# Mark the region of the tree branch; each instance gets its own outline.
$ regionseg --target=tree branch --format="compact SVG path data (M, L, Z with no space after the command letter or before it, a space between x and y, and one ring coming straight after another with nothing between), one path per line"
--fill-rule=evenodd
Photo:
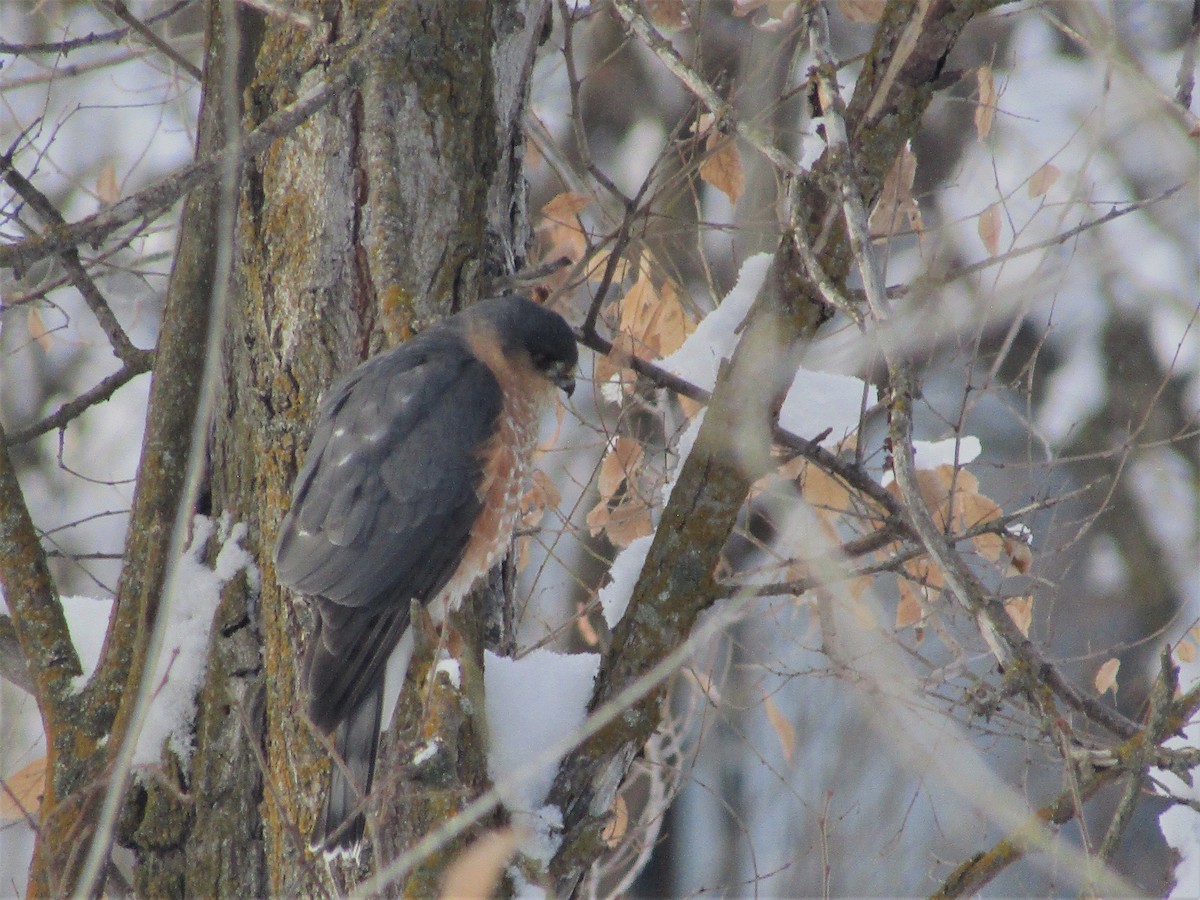
M358 78L358 63L353 59L334 70L325 83L269 116L255 129L139 192L126 197L97 213L43 235L0 246L0 267L23 270L41 259L82 243L99 244L115 231L138 219L148 223L167 210L184 195L216 180L228 164L238 165L264 151L277 139L289 133L332 100Z
M45 555L30 515L10 456L4 431L0 426L0 585L12 616L11 622L48 737L53 739L64 717L64 703L74 693L71 681L82 673L82 667L70 637L62 607L48 568Z
M151 370L155 352L147 350L136 350L132 360L123 365L121 369L103 379L92 388L59 407L56 411L39 421L13 434L9 441L10 446L18 446L52 430L61 429L88 409L106 401L119 389L137 376Z
M115 355L128 365L142 353L132 342L118 321L110 306L83 265L75 245L66 245L59 250L58 254L70 280L81 294L106 335ZM13 167L12 152L0 156L0 173L17 194L41 217L51 234L67 228L66 223L57 209L42 192Z
M829 152L839 190L851 251L862 276L867 303L888 368L891 396L891 447L894 473L904 502L908 521L943 575L949 592L974 618L979 629L1001 666L1019 660L1029 678L1044 681L1065 703L1116 734L1129 739L1141 731L1135 723L1080 690L1045 660L1031 641L1020 630L999 601L989 593L960 558L935 523L918 485L913 448L913 399L918 393L911 365L897 347L882 277L870 243L866 205L854 176L855 161L851 159L846 113L835 79L836 68L830 47L827 14L824 7L817 7L810 20L810 43L818 61L818 82ZM1036 708L1039 704L1031 683L1026 691Z
M25 44L17 44L0 41L0 54L17 56L37 54L53 54L66 56L74 50L103 43L116 43L128 36L131 29L127 27L97 34L91 33L82 37L62 41ZM146 19L144 24L153 24L171 17L192 4L194 0L179 0L173 5Z
M201 81L202 73L200 69L184 57L154 32L144 23L131 13L123 0L103 0L103 6L124 22L147 43L178 66L196 81Z

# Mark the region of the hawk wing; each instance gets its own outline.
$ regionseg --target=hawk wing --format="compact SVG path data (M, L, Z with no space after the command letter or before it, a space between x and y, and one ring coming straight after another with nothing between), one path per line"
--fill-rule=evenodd
M309 688L309 715L319 727L328 730L351 712L382 676L382 667L408 624L410 600L431 601L458 567L482 507L477 490L482 476L484 447L493 434L502 405L501 389L487 366L472 354L461 336L443 332L419 337L364 364L332 389L322 406L305 461L296 481L292 507L283 522L274 557L280 582L315 599L320 619L303 667Z

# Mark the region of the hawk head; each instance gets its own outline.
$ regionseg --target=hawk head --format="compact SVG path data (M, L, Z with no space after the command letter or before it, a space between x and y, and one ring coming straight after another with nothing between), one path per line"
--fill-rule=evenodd
M560 388L570 397L575 387L574 375L578 359L577 345L571 328L561 316L523 296L512 295L484 300L472 306L461 315L466 319L491 325L504 356L510 360L527 360L533 370Z

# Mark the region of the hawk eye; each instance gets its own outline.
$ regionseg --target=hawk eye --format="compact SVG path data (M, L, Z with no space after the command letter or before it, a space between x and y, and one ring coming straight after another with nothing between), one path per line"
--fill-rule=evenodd
M531 359L535 367L540 370L549 368L550 360L547 354L540 351L533 351L531 354Z

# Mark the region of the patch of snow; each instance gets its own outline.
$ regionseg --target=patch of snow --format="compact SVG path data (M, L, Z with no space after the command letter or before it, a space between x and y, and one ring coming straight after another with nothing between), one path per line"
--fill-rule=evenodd
M633 541L615 557L609 571L610 582L600 590L598 596L604 617L610 629L615 628L627 609L631 596L653 540L653 535L646 535Z
M220 601L222 587L239 572L245 571L252 586L259 585L259 575L252 558L239 543L247 534L245 523L230 524L228 517L223 517L219 524L202 515L193 519L193 538L175 567L173 579L164 594L164 604L162 609L164 642L152 675L155 691L145 717L133 759L134 765L155 764L159 761L164 741L186 763L192 752L192 726L195 714L195 700L205 675L212 620ZM221 546L212 569L204 563L203 556L215 531Z
M570 736L578 731L584 722L600 662L599 654L560 654L547 649L538 649L518 659L500 656L485 650L485 693L489 740L488 769L491 780L501 793L508 808L513 811L532 811L541 808L552 785L562 753L552 752L551 748L565 747Z

